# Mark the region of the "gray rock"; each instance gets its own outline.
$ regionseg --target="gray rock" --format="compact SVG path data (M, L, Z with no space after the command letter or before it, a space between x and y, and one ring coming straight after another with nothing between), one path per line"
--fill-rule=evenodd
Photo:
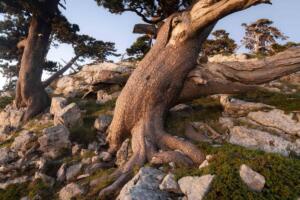
M0 149L0 165L8 164L9 163L15 160L16 160L17 156L17 154L9 149L8 147L4 147Z
M63 150L70 149L71 147L71 143L69 139L69 133L68 129L65 126L61 125L57 125L43 130L43 136L37 139L40 145L40 150L45 153L43 154L48 157L55 158L59 157L63 152Z
M100 115L95 121L94 126L97 130L104 133L110 124L112 120L112 116L108 115Z
M71 103L62 109L58 114L54 116L54 124L57 125L61 124L64 125L69 128L76 126L80 126L82 124L82 120L80 108L78 107L76 103Z
M166 176L165 176L162 182L159 186L160 189L164 191L176 193L182 193L180 189L178 184L175 179L175 175L170 173Z
M80 153L81 149L81 146L77 144L75 144L72 148L72 154L73 156L79 153Z
M54 115L58 115L67 104L67 100L65 98L61 97L53 97L51 102L50 113Z
M62 200L70 200L76 197L84 194L84 192L83 188L81 188L78 184L74 183L71 183L69 184L60 190L59 195L59 199Z
M285 111L275 109L268 112L259 111L257 112L253 112L248 114L248 118L249 118L254 121L265 126L276 128L285 132L289 134L294 135L300 136L300 123L293 119L293 115L288 115L283 112Z
M105 162L107 162L111 160L112 159L112 155L110 153L106 152L101 152L99 156L99 158Z
M14 129L18 129L20 126L21 125L23 116L25 112L25 109L18 109L11 105L8 105L4 110L0 112L0 127L3 127L8 126Z
M241 178L243 181L251 190L259 192L264 188L265 182L265 178L260 174L254 171L249 167L248 166L243 164L244 165L241 165L239 173Z
M24 130L15 138L13 144L12 142L11 148L15 151L19 151L24 152L29 149L32 145L32 143L36 141L37 138L35 134L26 130Z
M57 172L57 181L61 182L65 181L66 177L66 170L67 166L66 163L63 163Z
M121 166L125 164L129 159L132 155L132 151L130 143L130 140L128 139L126 139L122 144L120 148L117 152L116 157L116 165Z
M294 152L299 155L300 155L300 145L296 143L291 142L285 139L278 136L273 135L267 132L262 131L254 129L252 129L240 126L233 127L235 128L230 129L230 137L229 142L232 144L240 145L241 146L252 149L258 149L266 152L273 153L278 153L282 155L287 156L292 152Z
M66 179L68 182L74 180L72 179L76 179L76 178L80 173L82 168L82 164L80 163L73 165L67 168L66 175Z
M53 187L53 186L55 183L55 179L47 175L40 172L36 172L34 176L34 180L39 180L39 179L43 181L43 183L44 183L49 186L52 187Z
M0 189L4 189L4 190L11 185L19 184L24 183L30 180L31 179L27 176L21 176L23 177L19 177L14 179L8 180L2 183L0 183Z
M186 195L188 200L201 200L205 197L206 193L210 190L211 184L214 178L214 176L212 175L206 175L199 177L195 177L189 176L181 178L178 182L179 185L182 192Z
M134 178L127 183L122 189L117 199L120 200L157 200L168 199L170 195L166 192L159 190L159 186L165 175L164 173L159 170L153 168L147 167L145 167L140 169L140 171L136 174Z

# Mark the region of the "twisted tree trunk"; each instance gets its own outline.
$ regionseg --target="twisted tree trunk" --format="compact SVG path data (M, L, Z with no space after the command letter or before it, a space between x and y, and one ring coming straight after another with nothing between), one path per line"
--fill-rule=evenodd
M255 4L270 2L265 0L221 0L216 3L204 4L201 0L193 6L190 10L172 15L168 17L158 34L156 43L155 44L130 77L116 103L114 118L108 132L109 151L114 154L119 148L126 137L132 136L132 145L133 155L127 163L112 174L110 177L115 179L114 183L101 191L99 195L100 199L111 198L111 195L116 193L131 177L135 167L140 167L147 161L156 164L169 163L171 158L176 164L189 163L199 164L204 161L205 156L197 147L190 143L171 136L164 130L164 122L166 114L171 106L177 102L189 72L195 68L198 55L201 49L201 45L206 39L213 28L217 20L233 12L245 9ZM165 150L160 153L159 150Z

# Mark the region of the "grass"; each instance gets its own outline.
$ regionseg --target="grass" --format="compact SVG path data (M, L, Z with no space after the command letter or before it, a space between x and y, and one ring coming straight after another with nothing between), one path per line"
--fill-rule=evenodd
M300 93L290 94L285 94L273 92L259 90L257 91L249 92L245 94L236 95L235 97L242 100L253 102L259 102L274 106L282 110L287 111L287 112L300 110Z
M281 155L265 153L260 151L248 150L244 148L233 145L227 144L217 148L212 147L206 144L201 144L198 146L208 154L214 155L214 159L211 161L209 166L200 170L199 168L177 169L175 170L175 174L178 179L184 176L199 176L207 174L212 174L216 175L210 191L205 198L206 200L223 199L263 199L267 200L272 199L285 200L298 198L300 195L300 160L298 159L282 157ZM239 173L239 169L242 164L246 164L256 171L263 175L266 179L266 183L262 192L254 192L250 191L240 178Z
M4 109L6 106L12 102L14 98L12 97L1 97L0 100L0 110Z
M222 113L223 109L223 108L220 103L219 100L210 98L201 98L196 100L189 104L190 105L192 109L187 112L183 112L178 114L171 114L167 117L166 128L169 133L176 135L182 136L185 130L186 125L190 122L197 122L201 121L206 122L213 122L218 120Z

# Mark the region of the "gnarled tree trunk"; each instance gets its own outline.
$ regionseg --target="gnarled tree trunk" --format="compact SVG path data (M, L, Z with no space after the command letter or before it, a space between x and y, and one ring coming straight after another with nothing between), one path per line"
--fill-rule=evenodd
M186 141L173 137L164 130L164 122L166 114L171 106L177 102L188 74L195 68L198 55L201 49L201 45L206 39L213 28L217 20L233 12L245 9L256 4L270 2L265 0L221 0L216 3L210 1L205 4L201 1L195 4L190 10L172 15L168 17L158 34L157 39L155 44L133 73L121 93L116 103L114 118L109 129L108 140L110 147L109 151L114 154L121 145L123 141L126 137L132 136L132 145L133 155L129 161L122 167L112 174L112 178L116 179L114 183L101 191L99 195L100 199L111 198L109 195L116 193L127 180L131 177L134 167L140 167L147 161L151 163L158 164L169 162L172 160L177 164L188 163L200 164L205 159L205 155L194 145ZM160 153L159 150L165 150Z

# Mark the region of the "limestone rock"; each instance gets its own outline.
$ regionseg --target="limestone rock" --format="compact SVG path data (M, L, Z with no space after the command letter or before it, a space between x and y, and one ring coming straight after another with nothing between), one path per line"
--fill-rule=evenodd
M208 160L204 160L206 161L203 161L199 167L199 169L205 168L205 167L209 166L209 164Z
M4 148L0 148L0 165L8 164L9 163L13 161L17 158L17 154L9 149L8 147L2 147Z
M247 148L256 149L271 153L278 153L287 157L290 153L292 151L299 155L300 155L300 148L299 144L291 142L285 139L278 136L273 135L267 132L262 131L254 129L247 128L242 126L237 126L231 129L230 130L230 137L229 142L233 144L239 145Z
M214 176L212 175L206 175L199 177L195 177L189 176L181 178L178 182L179 185L181 190L187 197L187 199L192 200L202 200L207 192L208 192L211 186L212 180L213 182Z
M83 124L82 123L81 112L79 108L76 103L71 103L62 109L58 114L54 116L54 124L56 125L60 124L64 125L69 128Z
M50 113L54 115L58 115L61 111L67 104L67 100L65 98L61 97L53 97L51 102Z
M63 163L57 172L57 181L61 182L65 181L66 177L66 170L67 166L66 163Z
M52 158L56 158L61 155L62 151L70 148L71 147L71 143L69 139L69 131L65 126L61 125L57 125L43 130L43 136L37 139L40 145L40 150L45 153L44 154L44 155Z
M159 186L160 189L164 191L176 193L182 193L180 189L178 184L175 179L175 175L170 173L166 176L165 176L162 182Z
M112 120L112 116L108 115L100 115L95 121L94 126L97 130L104 133L110 124Z
M59 199L62 200L70 200L74 198L83 194L84 194L84 190L77 184L75 183L71 183L69 184L60 190L59 195Z
M293 119L293 117L294 116L285 114L284 111L275 109L268 112L259 111L257 112L253 112L248 114L248 118L249 118L254 121L265 126L276 128L285 132L292 135L296 135L300 137L300 123Z
M82 168L82 164L80 163L73 165L67 168L66 175L66 180L69 181L70 181L76 178L80 173Z
M249 167L248 166L243 164L244 165L241 165L239 173L241 178L243 181L251 190L259 192L264 188L265 182L265 178L260 174L254 171Z
M24 183L30 180L31 179L27 176L21 176L23 177L19 177L14 179L8 180L2 183L0 183L0 189L3 189L4 190L11 185L19 184Z
M130 143L130 140L128 139L126 139L122 144L120 148L117 152L116 157L116 164L117 166L121 166L125 164L129 159L132 155L132 151Z
M18 137L15 138L13 144L12 142L11 148L16 151L19 151L24 152L31 147L32 143L36 141L37 138L35 134L31 132L25 130L20 133Z
M128 182L122 189L117 199L120 200L157 200L168 199L168 193L160 190L159 186L165 175L164 173L156 169L148 167L143 167L145 168L141 168L139 172L135 175L133 179Z
M0 127L4 127L7 126L12 128L13 129L18 129L20 126L21 125L23 116L25 112L25 110L23 107L22 109L18 109L11 105L7 105L5 109L0 112Z

